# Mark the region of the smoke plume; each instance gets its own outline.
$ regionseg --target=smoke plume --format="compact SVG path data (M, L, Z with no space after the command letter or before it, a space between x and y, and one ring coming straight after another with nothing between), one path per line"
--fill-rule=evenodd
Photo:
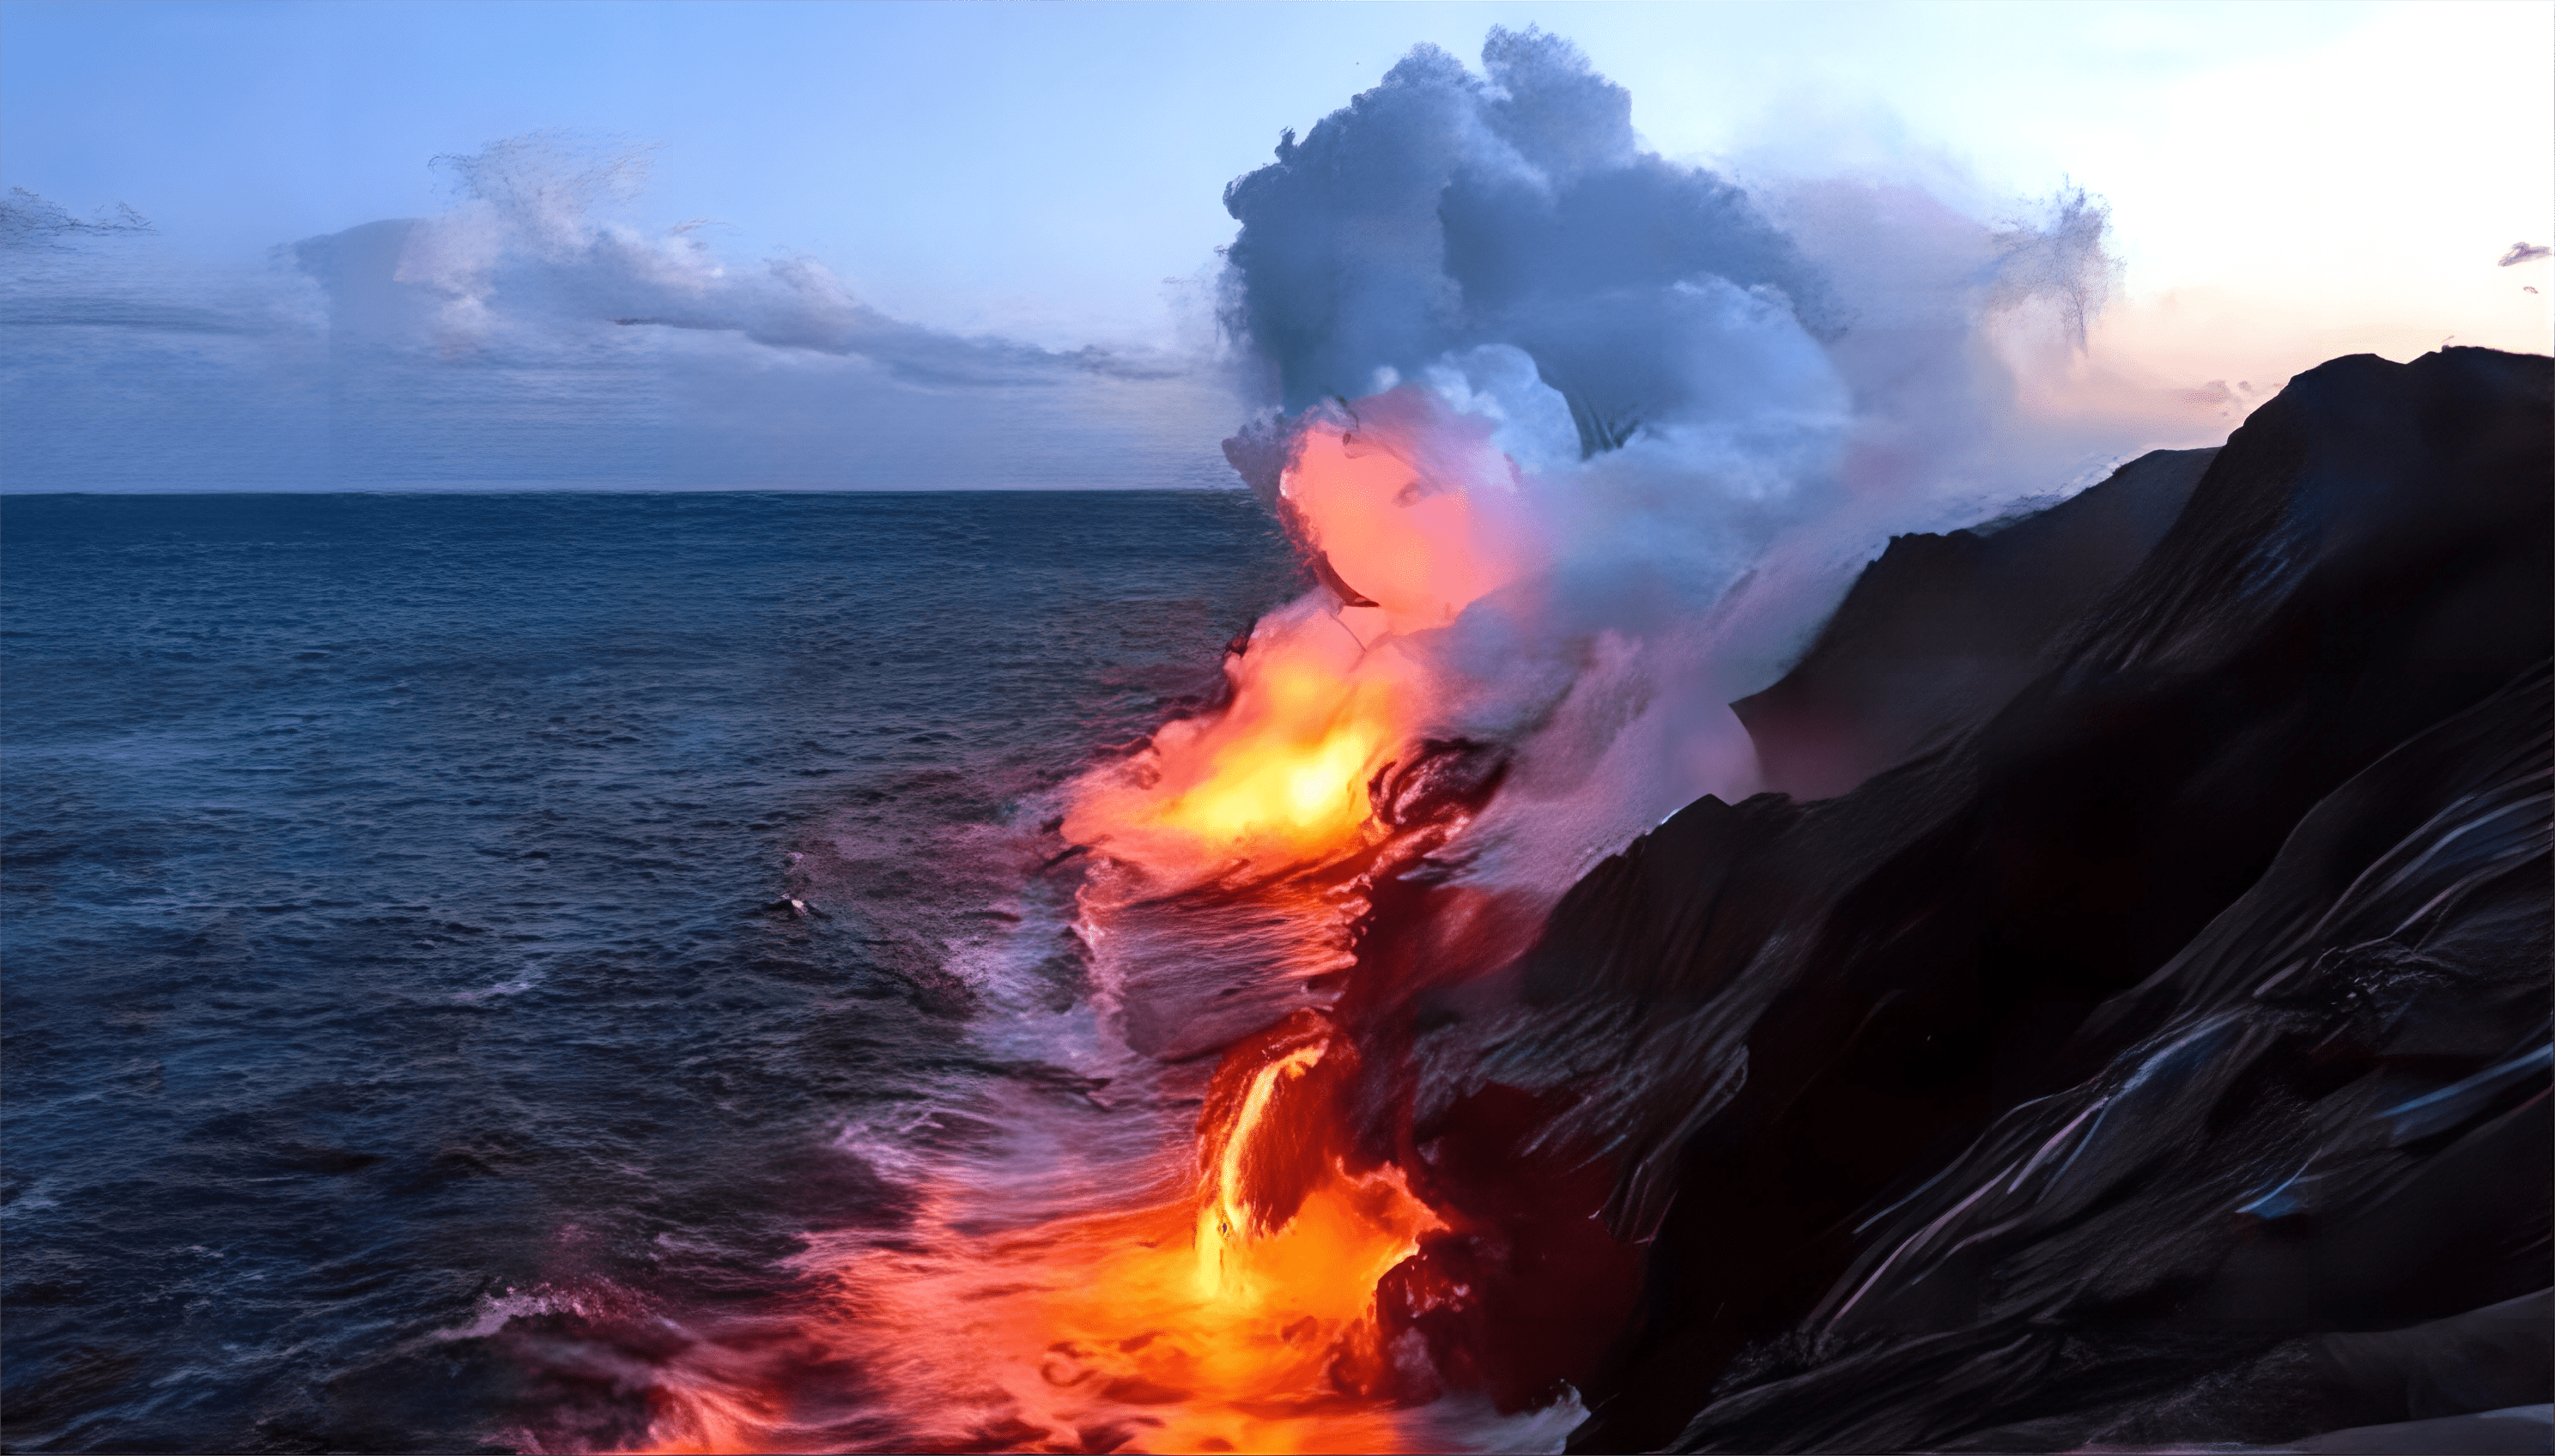
M1553 884L1701 791L1737 798L1757 788L1753 752L1724 704L1772 680L1849 577L1894 532L1970 523L2056 489L2129 442L2037 424L2020 406L2016 370L2067 359L2114 285L2102 202L2074 188L2016 218L1972 219L1908 184L1834 180L1736 182L1645 150L1632 127L1631 98L1564 40L1533 30L1490 32L1479 72L1427 46L1226 191L1241 232L1228 253L1226 325L1255 361L1269 413L1226 444L1231 462L1298 531L1343 622L1367 642L1385 590L1343 558L1377 540L1383 518L1459 497L1469 541L1403 545L1368 557L1449 552L1502 563L1474 596L1435 598L1445 621L1386 612L1399 653L1423 657L1436 674L1428 734L1515 745L1518 769L1478 836L1485 868ZM1328 441L1398 461L1391 506L1343 515L1339 472L1311 465Z

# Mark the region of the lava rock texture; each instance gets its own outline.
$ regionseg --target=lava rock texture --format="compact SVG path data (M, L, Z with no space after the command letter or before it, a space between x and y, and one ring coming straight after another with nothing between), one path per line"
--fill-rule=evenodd
M1592 1408L1574 1451L2024 1450L2304 1441L2321 1450L2545 1449L2549 1393L2549 667L2555 486L2549 359L2453 348L2404 364L2345 357L2298 377L2216 451L2150 455L2076 501L1998 532L1894 542L1792 676L1740 707L1782 793L1695 803L1589 874L1498 986L1418 1001L1399 1054L1413 1157L1461 1138L1469 1108L1507 1106L1502 1145L1604 1166L1602 1221L1641 1269L1610 1348L1570 1371ZM1517 1270L1475 1283L1568 1281L1567 1269ZM1463 1338L1531 1341L1523 1327Z

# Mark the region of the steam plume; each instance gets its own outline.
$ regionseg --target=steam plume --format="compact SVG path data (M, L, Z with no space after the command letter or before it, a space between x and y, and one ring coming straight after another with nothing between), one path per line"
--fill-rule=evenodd
M1890 533L1993 515L2025 490L2048 491L2114 442L2037 427L2017 409L2013 360L2079 349L2115 279L2101 201L2070 188L2027 221L1970 219L1911 186L1836 181L1739 183L1644 150L1631 127L1631 98L1564 40L1533 30L1490 32L1478 73L1427 46L1226 191L1241 231L1229 254L1227 326L1259 363L1271 414L1227 443L1228 458L1262 494L1279 501L1310 432L1329 430L1405 461L1411 501L1453 491L1533 563L1415 645L1444 672L1436 730L1523 746L1507 800L1544 826L1576 824L1568 850L1529 876L1573 875L1590 856L1704 790L1736 797L1755 788L1753 756L1724 703L1769 681L1846 578ZM1377 590L1347 567L1301 501L1283 500L1344 613ZM1508 468L1452 465L1448 442L1479 434Z

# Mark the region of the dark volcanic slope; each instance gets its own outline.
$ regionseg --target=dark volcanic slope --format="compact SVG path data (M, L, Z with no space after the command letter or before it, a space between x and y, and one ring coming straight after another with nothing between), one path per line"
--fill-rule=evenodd
M2066 502L2004 528L1898 537L1861 576L1802 660L1781 681L1732 705L1753 735L1769 786L1798 799L1843 793L1878 772L1946 742L2001 707L2050 665L2043 661L2059 634L2142 561L2175 520L2217 449L2153 450Z
M1415 1119L1432 1130L1497 1082L1541 1098L1544 1142L1608 1148L1619 1173L1608 1222L1648 1249L1641 1308L1586 1392L1595 1411L1575 1450L2042 1449L2092 1442L2268 1441L2548 1400L2545 1309L2548 1264L2549 360L2455 348L2403 365L2354 356L2302 375L2232 436L2146 558L2057 633L2037 676L2008 695L1967 666L2016 649L1994 625L1975 654L1948 628L1935 638L1958 683L1849 728L1900 752L1910 724L1968 696L1991 714L1836 799L1701 800L1594 872L1565 900L1523 967L1519 1006L1438 1007L1413 1048Z

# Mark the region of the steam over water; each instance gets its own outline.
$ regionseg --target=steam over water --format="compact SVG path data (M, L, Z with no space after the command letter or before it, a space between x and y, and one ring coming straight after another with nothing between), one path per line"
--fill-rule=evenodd
M1081 970L1019 857L1056 784L1212 688L1221 644L1299 582L1264 512L1238 495L1122 495L10 498L0 506L9 714L5 779L8 1437L19 1448L207 1449L626 1445L646 1439L652 1389L696 1332L800 1307L804 1243L913 1228L937 1152L1034 1133L1039 1108L1082 1109L1048 1129L1110 1138L1091 1068L1059 1064L1041 1010L1088 1003ZM886 1373L837 1368L809 1389L851 1406ZM1015 1191L1066 1203L1094 1191L1063 1185Z
M1740 187L1640 148L1627 96L1554 37L1493 31L1478 73L1426 47L1233 187L1227 327L1268 407L1225 444L1245 496L30 499L10 504L11 1228L13 1435L48 1445L500 1445L546 1449L1551 1450L1583 1413L1574 1388L1633 1299L1641 1254L1602 1221L1605 1150L1536 1135L1527 1093L1420 1077L1432 1099L1474 1098L1470 1133L1420 1136L1392 1062L1410 988L1491 986L1581 872L1687 801L1762 788L1758 756L1727 703L1769 683L1889 531L1978 520L2120 443L2025 427L2014 351L2063 357L2108 281L2101 207L2078 193L2000 230L1886 185ZM845 302L823 331L771 322L779 292L714 288L570 217L528 279L629 262L662 304L611 320L941 365L950 360ZM1551 1286L1492 1321L1491 1247ZM1427 1334L1491 1324L1512 1351ZM1109 365L1004 353L1005 370ZM303 261L354 267L351 233Z

